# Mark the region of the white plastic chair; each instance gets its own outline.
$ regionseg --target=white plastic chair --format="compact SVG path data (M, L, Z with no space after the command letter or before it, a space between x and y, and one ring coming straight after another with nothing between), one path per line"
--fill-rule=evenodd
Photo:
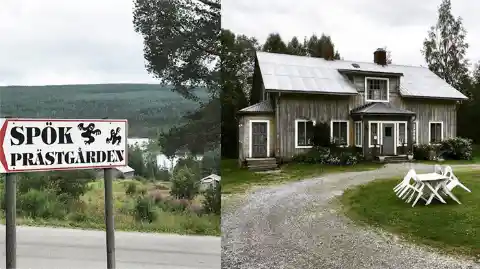
M412 205L413 208L420 198L422 198L424 185L422 182L418 181L416 177L416 173L414 169L410 169L409 171L400 184L397 185L394 189L395 192L397 196L403 200L405 199L405 202L410 203L415 195L416 194L418 195L417 196ZM413 180L413 181L411 185L410 181Z
M437 164L435 164L434 168L434 172L439 174L444 175L444 169L441 168L443 167Z
M470 190L460 182L458 178L453 174L453 171L451 167L450 166L446 166L444 170L444 175L448 177L449 179L446 186L449 191L451 191L456 187L458 186L462 188L468 192L471 192L471 190Z
M407 174L402 181L393 188L394 191L397 196L400 197L400 193L405 189L407 185L409 185L410 180L415 176L415 172L414 169L410 169Z

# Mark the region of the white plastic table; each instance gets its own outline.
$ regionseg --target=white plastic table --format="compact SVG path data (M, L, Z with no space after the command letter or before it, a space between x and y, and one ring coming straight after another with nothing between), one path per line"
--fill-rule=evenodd
M428 205L432 202L433 198L437 198L439 200L443 203L447 203L443 198L438 192L441 189L449 196L458 203L461 204L461 202L450 192L446 186L448 179L449 178L445 176L437 173L429 173L425 174L416 174L418 180L425 184L426 187L432 192L430 196L426 202L426 205Z

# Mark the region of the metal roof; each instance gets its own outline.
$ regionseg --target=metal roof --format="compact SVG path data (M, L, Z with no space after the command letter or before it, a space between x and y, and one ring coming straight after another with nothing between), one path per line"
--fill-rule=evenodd
M381 114L388 115L415 115L415 112L410 111L402 108L395 107L389 103L381 102L376 102L372 103L369 103L353 109L351 110L351 114L366 114L383 115Z
M264 85L266 90L319 93L330 94L356 94L358 93L354 85L349 81L347 77L341 74L339 70L352 70L376 73L404 74L400 78L400 95L407 97L418 97L452 99L467 99L467 97L447 83L428 69L424 67L397 65L392 64L384 66L373 63L359 62L338 60L330 61L319 58L262 52L256 53ZM358 64L360 68L352 68L352 64Z
M273 113L274 111L271 105L269 100L266 100L261 102L239 110L239 113Z

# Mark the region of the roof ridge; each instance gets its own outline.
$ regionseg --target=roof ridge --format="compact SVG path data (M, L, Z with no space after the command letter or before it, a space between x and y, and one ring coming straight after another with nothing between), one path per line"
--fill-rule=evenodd
M273 54L279 54L294 57L307 58L325 61L328 61L322 58L307 56L300 55L296 55L281 53L277 53L261 51L256 51L256 53ZM375 64L374 62L360 61L350 60L336 59L331 61L338 61L348 63L368 64ZM411 65L403 64L387 64L386 67L389 66L393 66L393 67L397 66L404 67L412 67L419 68L428 69L428 67L422 66Z

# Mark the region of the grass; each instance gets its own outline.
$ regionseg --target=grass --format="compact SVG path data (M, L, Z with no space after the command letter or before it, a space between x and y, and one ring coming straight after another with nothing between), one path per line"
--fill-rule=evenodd
M426 206L422 200L413 208L395 196L392 189L399 182L398 178L394 179L376 180L372 182L346 191L344 195L340 198L347 216L361 224L366 224L376 226L414 242L434 247L444 252L472 256L480 256L480 171L470 172L457 173L458 178L473 192L469 193L458 187L452 191L463 204L458 204L451 199L447 199L447 204L436 202Z
M165 200L169 195L169 182L155 183L132 180L115 180L113 186L114 208L115 226L116 230L162 233L191 234L202 235L211 235L216 236L220 235L220 227L221 221L220 216L207 214L199 215L194 212L187 210L180 212L165 211L158 207L154 209L158 217L153 223L138 221L134 215L135 199L140 194L128 195L125 193L127 185L130 182L137 184L137 190L144 189L148 191L154 190L160 192ZM64 218L50 218L46 219L38 218L29 218L18 215L17 220L18 225L37 226L47 226L73 228L94 229L105 229L104 216L104 195L103 180L98 180L89 184L89 191L82 196L81 200L78 204L71 207ZM193 204L200 205L203 197L199 194L193 202ZM0 221L4 223L4 217Z
M228 194L243 193L256 186L261 186L273 184L279 184L284 182L295 181L317 176L327 173L375 170L383 166L382 164L372 163L363 163L352 166L337 166L314 164L300 164L292 163L284 165L281 167L280 171L272 172L252 172L246 169L240 169L236 160L222 160L221 168L222 170L222 194Z

